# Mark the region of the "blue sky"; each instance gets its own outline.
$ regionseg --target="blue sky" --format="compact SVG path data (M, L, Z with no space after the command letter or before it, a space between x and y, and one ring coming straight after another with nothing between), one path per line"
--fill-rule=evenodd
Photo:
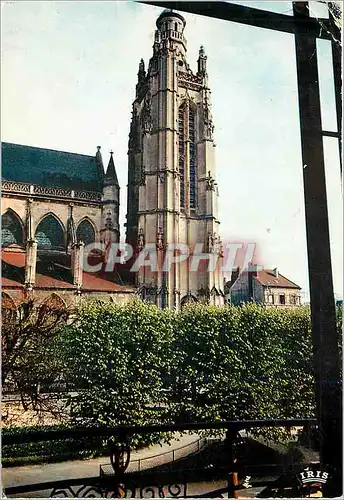
M95 154L97 144L101 145L104 161L108 161L109 151L113 149L121 191L121 217L123 238L126 208L127 148L132 102L134 98L139 59L143 57L147 64L151 55L156 18L163 9L131 2L50 2L5 2L2 7L2 140L87 154ZM188 42L188 63L195 69L200 45L204 45L208 58L208 68L214 115L218 181L220 192L220 211L222 240L258 242L262 265L278 268L282 273L303 287L307 298L308 280L301 157L294 40L292 35L203 17L183 14L187 22L185 34ZM335 292L342 296L342 210L337 146L335 139L326 139L325 147ZM326 130L336 130L331 62L330 42L321 40L318 44L323 124ZM246 2L240 3L291 15L292 1L266 2ZM311 1L312 14L324 15L324 6Z

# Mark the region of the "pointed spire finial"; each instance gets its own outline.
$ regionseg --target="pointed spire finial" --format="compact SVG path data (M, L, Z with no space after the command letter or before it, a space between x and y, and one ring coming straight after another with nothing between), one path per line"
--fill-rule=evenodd
M206 69L206 65L207 57L205 54L204 47L205 46L201 45L199 51L198 66L198 74L201 75L206 75L207 70Z
M138 81L139 83L143 81L144 80L146 75L145 68L144 60L141 58L139 65L138 77Z
M105 177L106 184L111 185L119 185L118 182L115 166L113 156L114 153L112 149L111 149L110 153L110 157Z

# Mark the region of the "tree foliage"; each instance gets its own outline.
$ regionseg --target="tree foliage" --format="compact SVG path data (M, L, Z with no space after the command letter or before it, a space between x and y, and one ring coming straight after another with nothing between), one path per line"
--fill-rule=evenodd
M309 312L306 308L284 309L279 310L261 307L254 304L249 304L238 307L225 307L221 308L192 305L183 310L178 318L175 339L176 364L173 400L175 413L178 408L193 420L226 420L294 418L314 416L314 382L312 364L312 350ZM276 436L275 430L271 435Z
M15 303L3 300L2 305L2 380L4 389L21 395L24 408L28 405L33 405L34 409L48 406L47 397L39 397L40 386L51 386L60 376L61 370L63 365L55 349L55 342L59 331L67 322L71 312L66 307L58 306L52 301L38 305L32 298Z
M197 304L188 305L179 313L168 310L160 310L154 306L140 301L135 301L125 305L103 304L89 304L78 311L77 320L65 330L60 340L61 344L60 352L64 354L68 375L78 392L73 402L73 418L75 422L94 425L142 424L185 421L202 421L229 419L241 419L292 418L313 416L315 407L310 316L308 308L281 309L265 308L252 304L235 307L216 307Z
M78 390L78 395L72 400L72 415L74 421L85 424L110 425L122 425L154 423L164 414L163 407L168 403L164 383L172 357L173 311L164 311L139 301L133 301L127 305L117 306L110 304L90 304L80 309L74 324L66 329L61 339L61 345L64 352L69 375L73 383ZM160 411L154 409L158 404Z

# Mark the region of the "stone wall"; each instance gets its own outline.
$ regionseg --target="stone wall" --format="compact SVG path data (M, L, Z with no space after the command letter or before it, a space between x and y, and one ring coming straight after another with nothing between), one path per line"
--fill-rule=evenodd
M61 404L46 401L46 409L39 409L35 410L29 402L28 400L24 401L28 408L24 406L19 397L8 398L4 397L2 402L1 415L2 428L11 427L18 427L27 426L29 427L45 425L57 425L69 422L67 413L63 415L58 413L61 411ZM48 411L49 405L54 411L54 413Z

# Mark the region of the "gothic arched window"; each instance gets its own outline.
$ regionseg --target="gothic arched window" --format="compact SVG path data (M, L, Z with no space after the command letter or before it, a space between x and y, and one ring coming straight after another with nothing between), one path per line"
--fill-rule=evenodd
M1 240L2 246L8 246L12 244L23 245L23 227L19 217L16 213L9 209L2 217L1 227L2 233L2 238Z
M185 128L184 124L185 120L185 110L182 105L179 109L178 121L179 147L179 162L180 184L180 205L181 209L185 209L185 138Z
M35 237L37 241L37 249L50 249L61 250L65 247L65 242L64 231L59 221L52 215L47 215L39 224L36 230Z
M83 220L78 226L76 231L77 239L78 242L81 241L86 245L87 245L94 242L95 240L95 232L93 227L91 223L87 220Z
M188 106L183 105L179 108L178 119L178 130L179 144L178 148L179 158L180 188L180 208L185 210L185 203L187 198L189 201L189 209L196 209L197 201L197 163L196 140L196 132L195 128L196 122L196 114L194 109ZM186 157L189 160L186 162ZM187 190L189 185L189 192Z
M189 160L190 182L190 208L195 210L196 206L196 191L197 187L196 184L197 180L196 169L196 152L195 129L195 112L191 109L189 109Z

